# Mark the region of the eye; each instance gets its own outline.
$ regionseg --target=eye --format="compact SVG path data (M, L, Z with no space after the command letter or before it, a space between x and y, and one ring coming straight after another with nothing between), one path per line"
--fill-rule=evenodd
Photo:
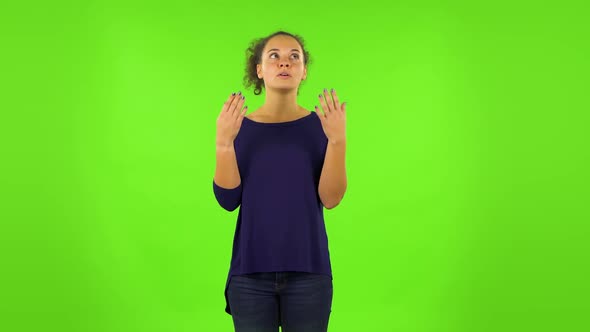
M299 55L297 53L293 53L292 56L295 56L296 59L299 59ZM278 53L274 52L272 53L271 53L269 57L272 58L274 54L275 55L278 55Z

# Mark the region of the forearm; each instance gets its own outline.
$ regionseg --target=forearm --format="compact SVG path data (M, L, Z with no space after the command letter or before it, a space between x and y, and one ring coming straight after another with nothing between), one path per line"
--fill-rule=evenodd
M333 208L339 204L343 197L347 187L347 181L345 163L345 159L346 141L341 141L339 142L328 142L328 144L319 183L319 196L324 206L328 209Z
M214 182L220 187L228 189L236 188L241 182L241 180L237 163L236 154L234 148L233 143L220 143L218 142L216 146L216 164Z

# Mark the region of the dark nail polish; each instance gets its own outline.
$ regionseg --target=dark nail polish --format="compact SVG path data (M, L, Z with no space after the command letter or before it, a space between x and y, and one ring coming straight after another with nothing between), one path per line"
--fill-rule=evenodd
M235 96L235 92L234 93L233 91L232 96Z
M239 91L238 95L241 95L241 91Z
M245 98L245 96L242 96L241 99L244 100Z
M321 98L323 96L320 94L317 96Z
M327 92L327 90L328 89L324 88L324 92Z

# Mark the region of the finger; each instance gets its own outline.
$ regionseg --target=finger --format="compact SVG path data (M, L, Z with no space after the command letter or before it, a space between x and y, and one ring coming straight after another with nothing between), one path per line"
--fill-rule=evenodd
M229 111L230 107L231 104L234 98L235 94L236 93L232 93L229 97L224 103L223 107L222 108L222 113L225 113Z
M320 118L321 119L325 118L326 115L325 115L323 111L321 111L319 107L316 104L315 106L314 105L315 109L315 110L318 115Z
M316 105L315 107L317 115L318 115L318 119L319 118L322 125L323 126L325 122L326 118L325 115L320 112L318 106Z
M236 107L233 113L234 117L239 117L243 110L242 108L245 102L245 96L242 95L242 96L238 98L238 102L236 105Z
M242 111L238 117L237 121L239 126L241 126L241 124L243 120L243 118L244 118L248 108L248 106L246 106Z
M229 112L233 117L236 110L238 104L243 100L242 97L241 92L239 92L239 93L235 95L232 102L230 106Z
M329 111L331 111L335 110L333 100L331 99L329 91L325 88L324 87L323 94L326 102L327 108L328 106Z
M321 94L320 93L319 98L320 104L325 114L325 116L328 116L330 112L330 110L325 100L323 95Z
M336 92L332 87L331 92L333 101L335 110L340 110L341 108L341 104L340 106L339 100L337 96Z

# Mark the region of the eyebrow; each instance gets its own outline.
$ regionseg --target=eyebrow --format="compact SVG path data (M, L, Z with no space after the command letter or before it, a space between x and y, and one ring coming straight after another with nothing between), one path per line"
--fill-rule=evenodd
M272 51L279 51L279 49L274 48L268 51L266 52L268 53ZM301 52L298 50L298 49L291 49L291 51Z

